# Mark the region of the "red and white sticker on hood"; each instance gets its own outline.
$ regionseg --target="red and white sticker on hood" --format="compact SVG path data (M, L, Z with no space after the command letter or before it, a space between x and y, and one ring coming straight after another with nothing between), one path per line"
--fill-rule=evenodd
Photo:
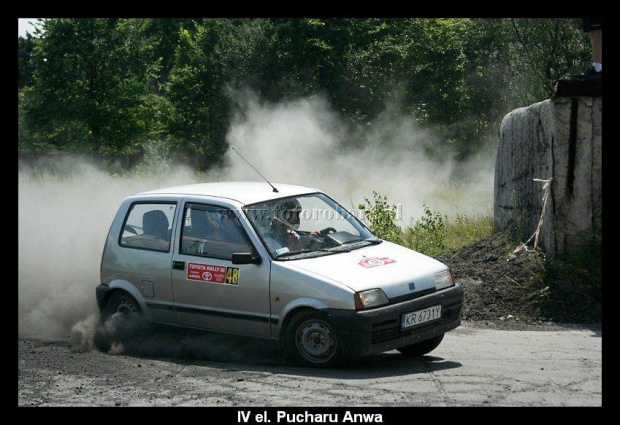
M364 257L360 262L359 260L358 264L366 268L368 268L387 265L387 264L396 263L396 260L386 257Z

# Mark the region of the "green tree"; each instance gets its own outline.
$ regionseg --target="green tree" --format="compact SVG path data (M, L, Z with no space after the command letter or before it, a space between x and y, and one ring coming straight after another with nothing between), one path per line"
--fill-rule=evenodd
M590 43L586 35L581 29L581 19L530 19L522 18L518 19L506 19L503 24L509 28L510 37L504 47L507 51L511 72L512 87L517 93L518 98L521 103L528 104L548 98L553 94L555 80L565 75L581 73L588 66L591 59L591 50Z
M214 56L215 46L219 39L219 21L212 19L208 19L196 24L195 28L181 30L179 44L176 54L175 63L170 72L170 77L165 86L165 93L172 106L171 113L167 118L167 126L173 150L185 159L196 158L196 166L203 168L210 162L218 160L224 151L221 140L223 140L222 123L228 116L221 89L222 71Z
M156 68L140 59L140 41L130 21L114 19L62 19L46 19L43 24L43 34L34 47L32 60L35 66L33 85L24 91L20 106L24 115L23 124L32 129L32 139L20 144L36 151L47 151L52 150L101 154L138 154L148 132L149 94L150 81L156 76Z
M33 76L33 61L32 61L35 39L30 33L27 33L26 37L18 36L18 91L23 88L32 84Z
M221 160L227 148L226 136L237 101L250 88L263 100L273 102L317 95L324 96L350 127L350 135L373 124L387 110L396 111L443 135L440 141L426 147L431 153L464 159L482 149L493 149L500 119L512 109L550 98L557 77L582 71L590 60L590 45L578 19L470 19L466 18L346 19L304 18L282 19L55 19L44 20L40 38L18 38L19 152L83 152L135 156L148 152L177 157L203 169ZM350 144L360 143L351 136Z
M182 29L187 28L193 28L197 21L193 19L171 18L145 18L132 20L141 40L140 41L144 49L144 60L153 64L158 63L160 67L156 90L167 81L170 72L175 62L176 51L179 45Z
M165 87L165 93L172 106L171 113L168 117L167 124L171 146L180 158L191 162L200 169L205 169L221 159L227 148L226 137L237 90L251 88L261 93L268 85L264 77L270 67L271 40L269 31L270 26L268 21L261 19L206 19L196 21L194 27L181 29L179 45L176 53L175 62Z

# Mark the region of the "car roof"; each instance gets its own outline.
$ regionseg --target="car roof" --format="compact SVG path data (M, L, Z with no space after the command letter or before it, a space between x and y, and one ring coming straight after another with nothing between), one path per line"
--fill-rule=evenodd
M278 192L274 192L271 186L265 182L219 182L215 183L202 183L185 185L163 188L140 193L137 195L150 195L152 194L206 196L224 198L237 201L245 205L253 203L297 195L320 192L318 189L297 185L278 183L272 183L278 190Z

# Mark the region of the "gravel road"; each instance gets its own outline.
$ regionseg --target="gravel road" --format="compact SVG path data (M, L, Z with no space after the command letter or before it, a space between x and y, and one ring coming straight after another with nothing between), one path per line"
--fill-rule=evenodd
M311 369L294 366L281 359L274 344L259 340L157 331L149 340L138 347L125 347L114 354L87 348L74 341L47 341L24 339L18 340L18 406L234 406L254 407L267 406L346 406L350 407L373 406L602 406L602 330L597 327L573 326L549 326L535 330L492 329L465 322L461 327L447 334L440 346L428 355L417 359L406 358L396 351L359 359L335 369Z

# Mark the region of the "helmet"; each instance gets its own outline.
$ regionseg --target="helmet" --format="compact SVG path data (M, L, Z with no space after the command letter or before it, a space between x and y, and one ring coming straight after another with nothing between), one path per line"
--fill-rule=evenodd
M283 221L289 226L294 229L296 229L300 226L299 218L293 221L292 213L301 213L302 209L301 205L297 199L293 198L291 199L287 199L280 203L275 206L275 218L279 219Z

